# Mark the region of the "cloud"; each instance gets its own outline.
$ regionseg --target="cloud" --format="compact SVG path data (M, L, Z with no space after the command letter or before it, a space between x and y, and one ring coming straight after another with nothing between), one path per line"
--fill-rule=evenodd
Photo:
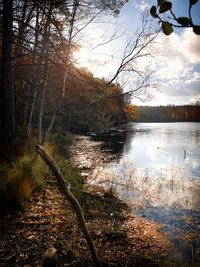
M150 48L150 53L155 50L155 57L142 57L133 65L139 69L144 70L150 66L150 70L157 70L156 82L159 83L158 91L153 90L150 94L155 98L148 104L154 104L155 102L159 104L188 103L196 99L199 94L200 96L200 38L193 33L192 29L187 28L181 32L173 33L169 36L166 36L162 33L160 33L155 46ZM87 67L93 72L96 77L104 77L108 79L113 77L113 73L117 70L123 55L123 49L126 45L127 40L133 36L134 39L135 26L134 22L137 18L132 14L137 14L136 9L142 11L146 8L150 9L147 0L134 0L122 10L122 14L117 23L117 25L113 18L113 21L108 28L108 24L102 24L102 30L91 29L90 37L91 41L84 42L84 47L88 50L87 57L83 59L83 66ZM105 45L101 45L93 51L90 51L91 47L94 47L96 43L101 43L101 36L104 36L105 41L104 31L109 37L116 31L116 27L119 29L124 29L124 35L110 43L109 42ZM129 90L128 85L135 86L135 80L132 80L130 73L126 77L126 85L122 83L126 90ZM126 17L128 13L130 17ZM141 21L140 17L137 21ZM100 31L100 35L96 33Z
M192 30L193 29L186 29L180 37L180 46L179 48L183 55L184 53L185 55L185 56L188 60L190 63L194 63L195 64L200 63L200 41L199 36L194 34Z
M191 65L200 63L200 41L198 36L193 33L191 29L186 29L183 33L179 35L174 33L168 37L166 36L160 35L160 39L158 42L158 46L162 48L160 50L161 55L159 58L162 68L162 71L165 66L166 71L162 72L164 76L168 75L170 77L177 77L177 75L185 75L189 71L191 71Z
M191 102L193 103L200 102L200 94L196 96L191 98Z
M184 103L193 101L200 93L200 71L195 71L195 67L200 66L200 42L199 37L193 33L191 29L186 29L180 34L174 33L168 37L161 35L159 41L159 47L162 47L157 63L158 67L158 77L160 85L159 88L159 98L162 95L172 102L172 104L176 97L177 101L181 102L181 97Z
M146 10L150 8L150 6L146 1L142 0L143 1L134 1L134 5L140 12L144 12Z

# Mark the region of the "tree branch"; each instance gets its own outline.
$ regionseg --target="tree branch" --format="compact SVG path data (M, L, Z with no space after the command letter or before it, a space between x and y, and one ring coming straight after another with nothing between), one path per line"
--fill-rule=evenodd
M39 145L36 146L36 151L44 161L49 167L53 173L61 187L63 191L63 192L70 203L77 216L77 219L79 223L86 240L89 248L91 252L95 266L97 267L101 267L101 264L99 259L97 253L95 246L91 237L85 221L84 215L81 207L78 201L74 196L70 190L70 185L65 179L63 175L60 171L56 163L52 157L48 154L47 153L43 147Z

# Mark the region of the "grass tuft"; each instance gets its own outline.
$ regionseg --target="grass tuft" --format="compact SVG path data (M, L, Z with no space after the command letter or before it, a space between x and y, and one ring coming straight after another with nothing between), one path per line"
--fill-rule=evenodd
M2 202L3 203L7 203L6 207L2 207L7 209L8 207L15 208L23 208L25 202L31 198L32 192L36 189L45 187L47 177L51 176L49 169L45 162L35 152L35 140L33 139L25 143L21 150L23 155L21 155L16 158L12 162L0 164L0 205L3 206ZM54 157L60 169L64 176L71 185L72 189L77 197L81 197L83 187L82 183L82 179L78 172L72 165L67 157L67 153L65 153L68 147L72 140L69 134L54 134L50 136L48 141L44 146L45 150Z

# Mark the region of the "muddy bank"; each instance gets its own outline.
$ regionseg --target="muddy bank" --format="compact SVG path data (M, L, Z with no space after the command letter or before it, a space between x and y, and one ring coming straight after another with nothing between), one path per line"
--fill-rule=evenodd
M117 161L119 157L119 153L113 153L113 151L108 146L105 148L106 145L104 141L94 141L92 137L76 135L75 137L74 135L74 140L72 145L70 149L70 153L72 160L74 164L78 169L83 177L86 179L91 175L93 171L97 166L99 167L103 167L107 163Z

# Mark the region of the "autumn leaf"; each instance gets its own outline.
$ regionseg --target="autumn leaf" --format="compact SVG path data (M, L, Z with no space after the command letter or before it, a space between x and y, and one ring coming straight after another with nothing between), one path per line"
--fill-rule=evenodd
M193 5L197 3L199 1L197 0L190 0L190 5Z
M152 17L157 18L158 18L156 6L152 6L150 10L150 13Z
M193 32L198 35L200 35L200 26L193 26Z
M170 10L172 7L172 3L168 1L163 2L160 6L159 13L163 13Z
M189 18L185 17L179 17L177 20L177 22L183 26L187 26L191 25L191 20Z
M169 35L173 32L173 28L171 24L167 22L162 22L162 28L163 32L165 35Z

